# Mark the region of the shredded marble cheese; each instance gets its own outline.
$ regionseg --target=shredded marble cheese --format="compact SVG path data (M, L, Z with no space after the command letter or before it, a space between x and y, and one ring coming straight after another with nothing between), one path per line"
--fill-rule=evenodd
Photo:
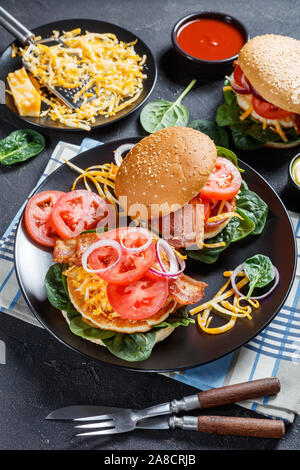
M253 109L253 105L251 103L250 105L246 111L240 116L240 120L244 120L252 113Z
M212 223L223 220L224 219L235 217L237 217L242 220L244 219L237 213L235 212L226 212L212 217L207 220L207 223Z
M199 328L206 333L214 335L224 333L234 327L238 318L246 318L251 321L252 317L252 308L257 309L260 307L258 300L246 299L246 297L239 297L235 292L233 288L226 290L230 284L231 271L225 271L223 275L230 278L226 282L212 299L191 310L189 314L193 315L198 314L197 321ZM212 319L211 313L212 311L217 314L221 314L221 316L230 316L229 321L222 325L217 327L210 327ZM249 280L244 271L237 273L237 277L243 277L237 284L236 287L239 290L249 282ZM241 301L246 301L247 305L241 305ZM228 300L233 297L232 303Z

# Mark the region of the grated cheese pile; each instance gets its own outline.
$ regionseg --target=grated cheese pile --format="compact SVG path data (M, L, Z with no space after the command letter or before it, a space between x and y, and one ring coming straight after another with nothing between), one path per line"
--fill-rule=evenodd
M79 181L83 180L85 187L88 191L93 191L88 183L88 179L93 183L99 195L110 203L115 207L120 204L112 193L115 187L115 181L116 177L119 167L112 162L100 165L96 165L89 167L84 170L75 165L69 161L65 160L65 163L71 168L80 174L75 180L71 189L73 191L76 187Z
M230 271L225 271L223 275L230 278L226 282L212 299L195 308L190 311L191 316L198 313L197 320L200 329L206 333L211 334L221 334L233 328L236 322L237 318L246 318L251 321L252 307L256 309L260 307L259 301L243 297L239 297L232 287L226 291L229 285L232 272ZM212 311L218 315L225 316L230 316L229 321L222 325L217 327L209 327L213 317L211 314ZM237 273L237 277L243 278L236 284L238 291L250 281L243 270L242 272ZM242 300L248 303L248 305L241 305ZM229 300L227 300L233 298L231 302Z
M109 319L120 316L112 308L108 300L106 290L107 282L103 280L98 276L92 273L87 273L82 266L72 266L62 273L68 277L68 281L70 285L72 294L75 299L80 302L80 307L84 307L85 313L91 316L91 320L94 316L105 315Z
M41 112L40 117L47 116L53 120L58 121L70 127L90 130L97 116L109 117L129 106L138 99L143 89L143 81L146 77L142 70L147 56L140 57L135 51L134 46L137 41L126 43L119 41L115 35L110 33L86 33L82 36L80 28L69 32L65 32L60 36L58 31L53 32L53 36L60 39L70 47L65 47L61 44L49 47L41 43L20 49L20 53L30 71L42 87L40 92L42 100L50 107L45 111ZM54 96L49 97L48 91L42 85L75 89L83 83L85 84L75 95L74 101L83 100L83 104L78 109L71 109ZM96 97L92 98L94 92Z

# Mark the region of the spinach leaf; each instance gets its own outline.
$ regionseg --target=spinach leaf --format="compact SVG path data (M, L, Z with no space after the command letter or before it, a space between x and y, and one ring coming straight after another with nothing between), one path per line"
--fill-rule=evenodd
M263 146L265 144L249 135L247 131L249 128L249 123L245 122L238 124L233 124L231 128L232 136L234 145L239 149L247 151L254 150Z
M243 269L250 281L249 286L249 290L247 295L247 299L250 298L255 287L261 288L264 287L274 280L275 276L274 268L270 258L264 255L258 254L252 257L247 259L243 264Z
M43 136L39 133L35 131L27 129L23 129L21 130L16 130L0 141L0 163L4 165L11 165L20 162L24 161L40 153L45 147L45 140Z
M216 145L217 151L218 156L223 157L227 159L233 163L238 169L242 174L245 170L239 168L236 154L232 151L226 148Z
M257 140L264 143L270 141L282 141L280 135L276 133L269 127L265 128L264 130L261 124L262 123L254 122L248 122L248 127L244 130L247 134L248 135Z
M240 240L253 233L255 229L255 223L249 216L246 212L240 209L237 203L236 202L236 206L235 210L242 218L242 220L238 218L239 223L237 224L235 229L233 232L233 234L231 242L235 242Z
M244 191L249 189L247 183L243 180L242 179L240 190L240 192Z
M232 105L236 103L236 98L235 94L232 89L224 90L223 88L223 94L225 103L229 104L227 105ZM224 88L231 85L230 81L227 79L225 79L224 84Z
M173 314L172 314L164 321L159 324L155 325L154 328L161 328L170 327L170 326L174 328L181 326L187 326L190 324L194 324L195 322L196 321L189 316L189 311L187 307L188 306L184 306L179 309Z
M155 344L156 334L153 330L149 332L145 333L124 334L120 333L115 334L112 338L104 339L103 342L110 351L112 353L116 356L124 360L132 362L133 361L141 361L147 359L151 354L153 348Z
M65 310L66 313L69 321L71 322L73 319L79 316L80 316L79 312L77 311L73 305L70 300L69 301Z
M245 214L254 222L255 226L254 230L252 232L253 235L257 235L263 232L266 221L268 213L268 207L266 203L254 192L247 189L242 191L238 194L238 198L236 202L236 209L240 214L243 218Z
M279 142L284 144L280 135L272 130L269 126L264 130L260 122L252 122L251 124L250 121L248 127L246 131L248 135L257 140L264 143L269 142ZM294 128L290 128L284 129L285 134L289 141L288 143L300 141L300 136L296 132Z
M182 100L194 85L197 81L194 79L178 98L174 103L166 100L156 100L148 103L143 109L140 116L140 121L142 126L147 133L152 133L164 128L175 126L187 126L189 118L189 111L185 106L181 104Z
M216 146L228 147L229 143L229 139L226 130L219 126L214 122L207 120L195 120L190 123L188 127L190 127L203 133L209 136L214 142Z
M231 243L239 240L245 237L253 232L255 225L253 221L245 214L239 214L244 217L242 221L236 217L232 217L224 229L217 235L209 240L210 244L222 242L226 242L224 246L213 248L204 248L200 250L186 250L186 255L191 258L196 260L201 261L207 264L211 264L215 262L218 258L221 252L225 250ZM235 210L238 212L238 209Z
M46 275L44 283L48 299L52 305L56 308L60 310L65 310L67 307L69 302L69 298L64 286L62 279L62 273L66 268L66 264L56 264L50 266Z
M216 115L216 121L217 125L222 127L227 126L233 126L231 125L236 124L240 123L241 108L235 103L229 104L225 101L218 109Z
M84 322L81 316L79 314L73 317L70 321L69 327L72 332L76 335L86 339L99 339L101 340L109 338L116 335L114 331L104 330L100 328L96 328Z

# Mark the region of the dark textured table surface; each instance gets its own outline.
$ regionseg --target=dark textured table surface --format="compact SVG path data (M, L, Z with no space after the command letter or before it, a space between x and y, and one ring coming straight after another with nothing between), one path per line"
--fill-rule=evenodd
M97 404L121 406L143 407L192 393L194 389L162 376L151 374L130 372L109 368L70 351L44 330L24 323L1 313L0 339L6 343L6 365L0 365L0 449L124 449L169 450L236 449L253 450L274 449L299 450L299 417L287 428L285 437L279 441L274 440L205 435L180 431L141 431L117 436L81 441L74 439L70 425L45 421L44 417L55 408L75 404ZM56 20L71 18L93 18L119 24L134 32L148 44L156 57L159 70L157 83L151 98L162 98L173 100L187 84L190 77L176 68L171 51L170 30L177 19L188 13L201 10L222 11L237 16L248 28L251 36L267 33L288 34L300 39L299 19L299 2L295 0L253 0L249 2L229 0L225 3L215 0L205 1L185 0L84 0L2 0L1 4L30 28ZM87 133L62 133L51 131L43 131L47 142L46 150L39 156L23 164L8 168L0 168L1 196L0 219L0 235L4 232L15 214L40 177L56 144L60 139L78 145ZM291 209L293 201L286 198L287 171L289 162L295 151L275 151L263 149L239 156L259 171L269 182ZM213 119L217 107L222 101L221 81L199 83L183 101L190 111L191 119ZM138 122L139 111L118 123L90 133L90 137L105 141L123 137L143 134ZM0 138L25 125L0 106ZM257 416L235 404L211 411L217 414L240 416ZM0 27L0 53L13 40L12 36Z

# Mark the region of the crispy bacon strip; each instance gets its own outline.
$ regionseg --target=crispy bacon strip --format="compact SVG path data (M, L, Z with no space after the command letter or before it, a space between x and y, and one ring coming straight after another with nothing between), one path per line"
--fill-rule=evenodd
M97 233L88 233L66 240L58 240L54 249L53 256L53 261L60 263L72 263L78 266L81 266L81 257L86 248L96 241L98 237ZM176 301L182 305L194 304L200 302L204 297L204 290L207 285L206 283L196 280L186 275L182 274L177 278L169 281L169 295Z
M194 304L200 302L204 297L204 290L207 285L206 283L196 280L182 273L178 278L169 282L169 293L173 299L182 305Z
M58 240L54 249L53 254L53 261L60 263L72 263L76 265L81 266L81 259L82 255L86 248L96 241L97 241L98 237L97 233L88 233L66 240Z

